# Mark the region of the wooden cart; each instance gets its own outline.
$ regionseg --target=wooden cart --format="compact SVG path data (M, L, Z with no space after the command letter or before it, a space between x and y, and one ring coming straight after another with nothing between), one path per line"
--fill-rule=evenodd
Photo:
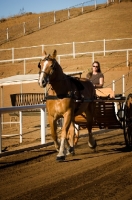
M119 96L119 97L112 99L114 98L108 99L103 98L95 99L94 102L96 103L94 120L93 123L93 128L106 129L123 129L125 143L127 148L132 150L132 121L125 116L127 116L126 103L126 97ZM79 125L79 127L86 128L86 120L85 115L82 114L75 117L75 124Z

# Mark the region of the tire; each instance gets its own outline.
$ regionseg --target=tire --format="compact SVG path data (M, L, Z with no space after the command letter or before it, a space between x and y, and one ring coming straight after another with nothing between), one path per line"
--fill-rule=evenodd
M124 129L123 127L124 131L124 137L126 146L128 150L132 150L132 122L126 122L125 118L124 121Z

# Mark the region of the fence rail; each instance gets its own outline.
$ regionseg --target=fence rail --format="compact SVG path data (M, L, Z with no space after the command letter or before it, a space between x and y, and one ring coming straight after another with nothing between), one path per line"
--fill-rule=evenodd
M75 58L80 55L90 55L91 57L91 63L95 60L95 56L99 54L100 54L104 55L104 51L89 52L85 52L75 53L75 50L74 52L70 54L66 54L58 55L57 58L59 64L61 63L61 59L67 57L71 57ZM40 56L36 57L24 58L13 59L15 58L8 60L1 60L0 63L8 63L12 62L13 63L21 61L23 62L23 74L26 74L26 62L29 61L34 60L38 60L42 57ZM130 59L129 58L131 54L129 53L132 52L132 47L131 49L127 49L113 50L105 50L105 56L107 52L108 53L115 53L120 52L120 53L122 52L126 54L126 66L128 67L130 63Z
M104 55L105 57L106 53L112 52L131 51L132 45L132 38L121 38L119 39L107 39L91 41L75 42L70 43L54 44L46 44L48 45L41 44L43 45L24 47L16 48L0 49L0 63L10 62L14 63L15 61L30 60L34 59L36 56L36 58L41 57L42 53L46 47L46 51L50 51L56 48L59 55L59 57L70 56L74 57L75 59L76 55L93 54L103 53L103 57ZM126 52L128 57L128 53L130 52ZM122 46L124 47L122 50ZM94 44L93 46L91 45ZM116 50L115 48L116 45ZM96 42L96 46L95 44ZM30 48L30 52L29 50ZM28 58L27 56L28 54Z

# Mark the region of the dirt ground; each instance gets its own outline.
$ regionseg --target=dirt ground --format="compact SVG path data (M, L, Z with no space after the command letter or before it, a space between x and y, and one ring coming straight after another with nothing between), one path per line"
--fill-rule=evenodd
M26 149L22 151L18 150L11 154L0 158L0 199L3 200L21 200L26 200L33 199L31 200L42 199L46 200L53 199L68 200L74 199L78 200L82 199L95 200L104 200L108 199L113 200L128 200L132 199L132 158L131 160L132 154L125 147L123 134L123 130L119 129L119 130L94 131L94 137L96 138L98 146L95 152L88 148L86 130L81 131L81 136L75 151L75 156L67 156L65 162L57 162L56 159L57 152L55 150L53 144L46 147L43 146Z

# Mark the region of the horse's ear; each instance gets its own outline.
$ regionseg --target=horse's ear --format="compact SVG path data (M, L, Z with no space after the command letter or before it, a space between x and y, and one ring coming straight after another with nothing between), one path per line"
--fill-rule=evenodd
M45 50L44 51L42 54L42 61L46 56L47 54Z
M56 58L57 54L57 50L54 50L53 55L52 54L53 58Z

